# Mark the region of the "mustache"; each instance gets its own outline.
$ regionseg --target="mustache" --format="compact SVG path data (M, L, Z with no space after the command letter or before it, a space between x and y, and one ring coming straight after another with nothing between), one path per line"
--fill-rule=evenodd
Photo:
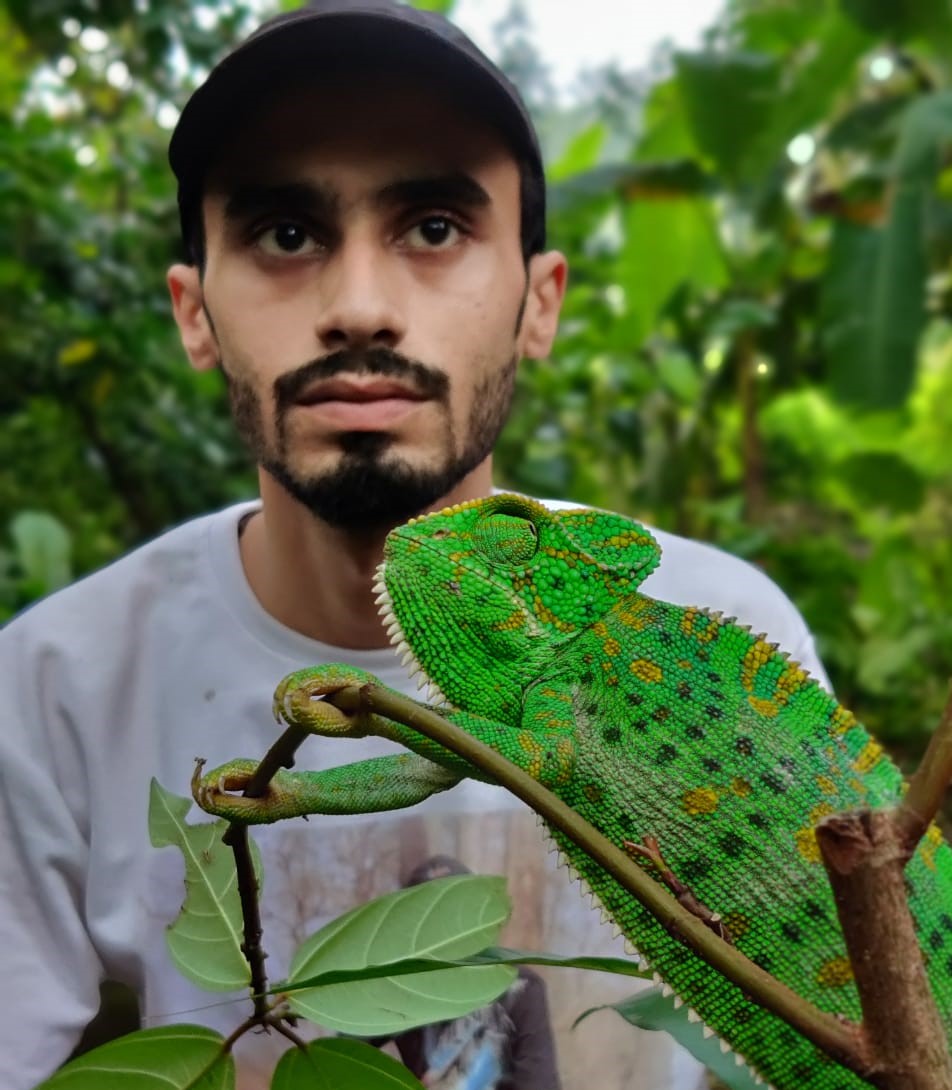
M449 379L443 371L407 357L384 346L358 350L345 349L311 361L279 377L274 384L275 405L279 411L294 404L302 393L315 382L329 379L341 374L369 374L395 378L403 381L425 397L444 402L448 397Z

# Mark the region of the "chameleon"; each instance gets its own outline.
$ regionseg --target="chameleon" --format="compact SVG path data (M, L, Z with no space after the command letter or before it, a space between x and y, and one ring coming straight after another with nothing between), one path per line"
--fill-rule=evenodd
M673 605L639 593L638 586L660 562L660 548L648 529L623 516L588 508L552 511L524 496L501 494L416 518L388 534L377 587L381 616L407 667L421 674L435 709L528 772L619 846L656 845L657 861L718 918L730 940L749 958L822 1009L859 1021L859 1001L814 832L815 823L835 811L895 805L904 790L901 772L857 719L773 643L714 611ZM468 777L486 780L485 774L407 726L367 713L347 716L318 697L374 678L348 665L332 664L293 672L278 685L274 704L279 718L324 735L389 737L407 752L316 772L280 772L260 799L236 797L256 767L253 761L233 761L202 776L195 796L207 811L252 824L317 812L365 812L409 806ZM557 847L626 939L687 1008L776 1090L856 1090L868 1084L747 997L683 945L562 833L550 828ZM933 825L906 868L910 904L943 1024L952 1026L952 853Z

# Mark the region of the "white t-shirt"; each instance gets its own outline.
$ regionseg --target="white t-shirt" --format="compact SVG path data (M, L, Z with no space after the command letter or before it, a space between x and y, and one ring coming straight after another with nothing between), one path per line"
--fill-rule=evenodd
M200 991L177 973L166 954L164 932L182 903L182 860L176 849L152 849L146 828L150 777L186 796L196 755L215 765L239 756L260 759L277 736L269 704L276 682L293 669L325 662L350 662L413 696L417 694L391 650L349 651L319 643L284 627L263 610L246 582L239 554L238 523L256 504L243 504L188 522L29 609L0 633L0 680L4 720L0 734L0 930L6 1009L0 1021L0 1087L25 1090L49 1075L66 1058L97 1006L101 978L124 980L140 993L145 1024L198 1020L230 1033L249 1012L249 1001ZM516 906L505 944L566 953L620 953L608 930L546 856L533 816L503 789L469 780L413 809L388 814L285 822L256 831L265 858L264 925L270 979L278 980L295 945L316 926L368 898L395 888L411 867L436 851L456 855L474 871L506 874L516 881ZM567 1030L580 1010L631 993L631 980L553 969L546 977L565 1088L580 1083L596 1062L605 1090L628 1085L636 1070L642 1087L694 1087L697 1075L659 1035L639 1035L610 1014L590 1019L575 1033ZM714 607L769 635L825 684L809 632L793 605L762 571L709 546L657 531L664 559L642 588L657 599ZM323 768L397 750L387 741L313 739L298 751L298 768ZM288 1043L279 1035L245 1035L238 1051L241 1087L267 1086L266 1074Z

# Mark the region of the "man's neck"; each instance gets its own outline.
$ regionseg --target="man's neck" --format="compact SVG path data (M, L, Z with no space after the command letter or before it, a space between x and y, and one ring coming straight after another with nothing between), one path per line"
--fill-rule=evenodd
M365 650L389 646L375 603L373 589L376 570L382 558L385 534L352 534L325 524L289 495L271 476L262 471L259 475L263 509L249 520L240 539L241 561L250 586L263 608L281 624L316 640L342 648ZM491 492L491 459L486 460L428 510L484 496Z

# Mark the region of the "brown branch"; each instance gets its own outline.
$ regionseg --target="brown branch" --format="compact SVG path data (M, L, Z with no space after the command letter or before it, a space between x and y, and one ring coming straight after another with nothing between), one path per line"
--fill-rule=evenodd
M777 1015L843 1065L858 1071L864 1059L859 1028L815 1007L722 940L621 850L537 781L488 746L414 701L372 684L344 688L324 698L345 712L369 711L403 723L454 752L513 793L575 843L638 900L667 929L758 1004Z
M932 736L918 768L909 781L908 789L895 813L895 821L897 832L903 843L907 860L912 856L918 843L937 814L952 778L952 694L950 694L938 727Z
M933 1000L907 899L904 870L909 854L894 811L884 810L832 815L817 826L816 834L833 892L863 1012L862 1034L867 1069L861 1075L880 1090L952 1090L952 1070L945 1031Z
M243 922L242 952L248 962L251 973L250 987L254 1005L254 1020L263 1025L269 1017L271 1009L267 1001L268 982L265 966L266 954L261 943L263 932L260 913L259 885L252 860L247 823L231 822L223 837L223 842L231 847L234 855L238 890ZM271 779L281 767L293 768L295 751L308 736L308 732L291 725L279 737L256 768L243 793L247 797L258 797L264 794ZM295 1038L271 1019L272 1024L288 1037ZM197 778L202 768L198 764L193 779Z

